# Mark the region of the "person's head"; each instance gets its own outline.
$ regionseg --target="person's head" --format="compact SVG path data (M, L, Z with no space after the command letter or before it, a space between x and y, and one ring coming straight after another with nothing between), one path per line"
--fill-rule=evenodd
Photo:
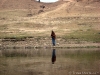
M53 35L54 33L54 31L52 30Z

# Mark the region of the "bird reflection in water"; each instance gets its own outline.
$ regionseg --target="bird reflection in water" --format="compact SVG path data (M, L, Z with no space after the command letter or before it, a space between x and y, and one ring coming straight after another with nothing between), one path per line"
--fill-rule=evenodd
M57 50L53 49L52 53L52 57L51 61L52 59L52 64L54 64L56 60L56 51Z

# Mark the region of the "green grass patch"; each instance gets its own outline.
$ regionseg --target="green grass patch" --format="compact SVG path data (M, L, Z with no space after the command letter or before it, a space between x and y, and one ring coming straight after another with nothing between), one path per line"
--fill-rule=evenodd
M84 41L88 41L89 42L90 41L95 42L97 42L95 43L100 42L100 34L99 33L100 31L94 30L88 30L84 31L80 30L82 31L76 31L67 35L64 36L64 38L65 40L70 39L77 40L78 41L82 41L80 40Z
M25 33L21 34L8 34L6 33L4 34L5 33L1 34L0 39L2 39L2 41L23 41L27 39L28 38L33 38L33 36L32 35L24 34Z

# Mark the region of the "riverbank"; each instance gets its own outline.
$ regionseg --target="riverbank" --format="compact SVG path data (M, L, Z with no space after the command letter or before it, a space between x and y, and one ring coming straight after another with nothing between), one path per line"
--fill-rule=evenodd
M14 39L0 39L0 47L1 49L6 48L52 48L53 46L52 47L52 42L50 37L45 37L47 38L41 37L37 37L33 38L27 38L18 40ZM100 48L100 43L96 43L91 41L92 42L85 41L74 39L70 39L66 40L62 38L61 39L60 37L56 39L56 46L53 47L57 48Z

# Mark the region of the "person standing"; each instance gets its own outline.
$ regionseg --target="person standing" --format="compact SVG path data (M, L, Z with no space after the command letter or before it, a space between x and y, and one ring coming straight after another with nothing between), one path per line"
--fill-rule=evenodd
M54 31L52 30L51 34L52 42L53 46L55 46L55 42L56 36Z

